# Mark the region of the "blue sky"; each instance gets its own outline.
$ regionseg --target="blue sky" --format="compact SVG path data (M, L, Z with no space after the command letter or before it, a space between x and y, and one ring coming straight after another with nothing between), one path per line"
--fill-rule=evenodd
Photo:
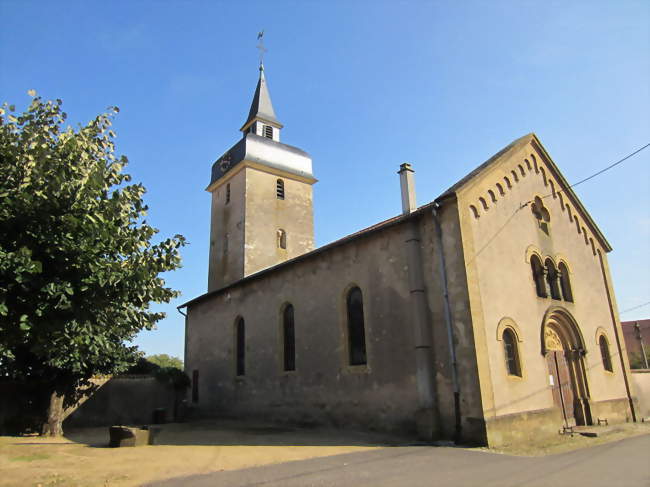
M174 307L206 291L210 195L205 192L212 162L239 138L257 80L256 33L266 30L266 75L277 116L284 124L283 141L308 151L314 160L316 241L319 246L394 215L401 211L397 167L407 161L416 169L418 204L426 203L515 138L534 130L570 182L578 181L650 142L650 3L646 1L491 1L249 1L243 2L183 1L43 2L0 0L0 99L26 108L31 88L47 99L61 98L72 123L84 123L113 104L122 109L116 121L117 151L130 157L129 172L149 190L145 198L151 209L148 220L166 237L181 232L192 244L183 250L184 268L167 276L168 284L184 293L180 299L164 308L169 314L156 331L141 334L137 342L146 353L165 353L183 357L183 320ZM620 311L650 301L650 148L575 190L614 248L609 257ZM650 305L622 315L623 320L648 318Z

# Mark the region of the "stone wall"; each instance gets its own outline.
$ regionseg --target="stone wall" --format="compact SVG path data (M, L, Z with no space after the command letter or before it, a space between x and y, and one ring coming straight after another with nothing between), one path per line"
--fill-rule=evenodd
M93 381L99 386L92 396L79 405L67 418L64 422L64 427L75 427L148 424L153 422L153 413L158 408L165 408L167 421L173 420L175 399L174 390L150 376L124 376L107 379L97 379Z
M646 418L650 418L650 369L644 369L642 370L633 370L631 374L631 378L637 410L637 419Z

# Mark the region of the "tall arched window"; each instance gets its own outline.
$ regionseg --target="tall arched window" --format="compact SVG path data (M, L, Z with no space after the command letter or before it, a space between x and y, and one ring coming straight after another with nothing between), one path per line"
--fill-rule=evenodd
M605 336L601 335L599 339L599 344L602 360L603 366L606 371L613 372L613 369L607 340Z
M367 363L364 316L362 292L358 287L354 287L348 292L346 301L347 313L347 324L349 363L351 365L364 365Z
M245 376L245 324L244 319L240 317L236 322L235 332L236 364L236 376Z
M542 265L541 261L538 256L534 255L530 258L532 274L535 284L537 296L544 298L547 297L547 293L545 281L544 276L544 269Z
M276 198L279 199L284 200L285 198L285 192L284 181L281 179L277 179L276 184Z
M560 279L560 283L562 294L564 300L569 302L573 302L572 290L570 282L569 271L566 265L562 261L558 267L559 275Z
M560 292L558 284L558 276L557 271L553 262L548 258L545 263L546 267L546 277L551 295L551 299L560 300L561 298Z
M509 375L517 376L521 377L521 370L517 345L517 340L515 334L512 329L506 328L503 333L503 342L506 367Z
M283 355L284 371L295 371L295 337L294 314L294 309L292 305L288 303L283 310L283 325L282 329L283 333Z

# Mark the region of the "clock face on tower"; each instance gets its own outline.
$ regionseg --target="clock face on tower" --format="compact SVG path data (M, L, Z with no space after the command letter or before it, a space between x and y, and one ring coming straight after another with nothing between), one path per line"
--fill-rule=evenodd
M221 159L220 166L222 173L224 173L230 168L231 162L230 153L226 153Z

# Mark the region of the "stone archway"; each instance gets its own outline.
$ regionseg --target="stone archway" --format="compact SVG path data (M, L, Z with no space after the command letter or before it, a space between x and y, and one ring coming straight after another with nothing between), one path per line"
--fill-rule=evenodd
M584 360L586 350L579 326L569 311L561 307L552 307L546 313L542 324L541 343L542 353L546 358L554 403L562 412L566 426L581 425L591 425L592 421L589 400L589 391Z

